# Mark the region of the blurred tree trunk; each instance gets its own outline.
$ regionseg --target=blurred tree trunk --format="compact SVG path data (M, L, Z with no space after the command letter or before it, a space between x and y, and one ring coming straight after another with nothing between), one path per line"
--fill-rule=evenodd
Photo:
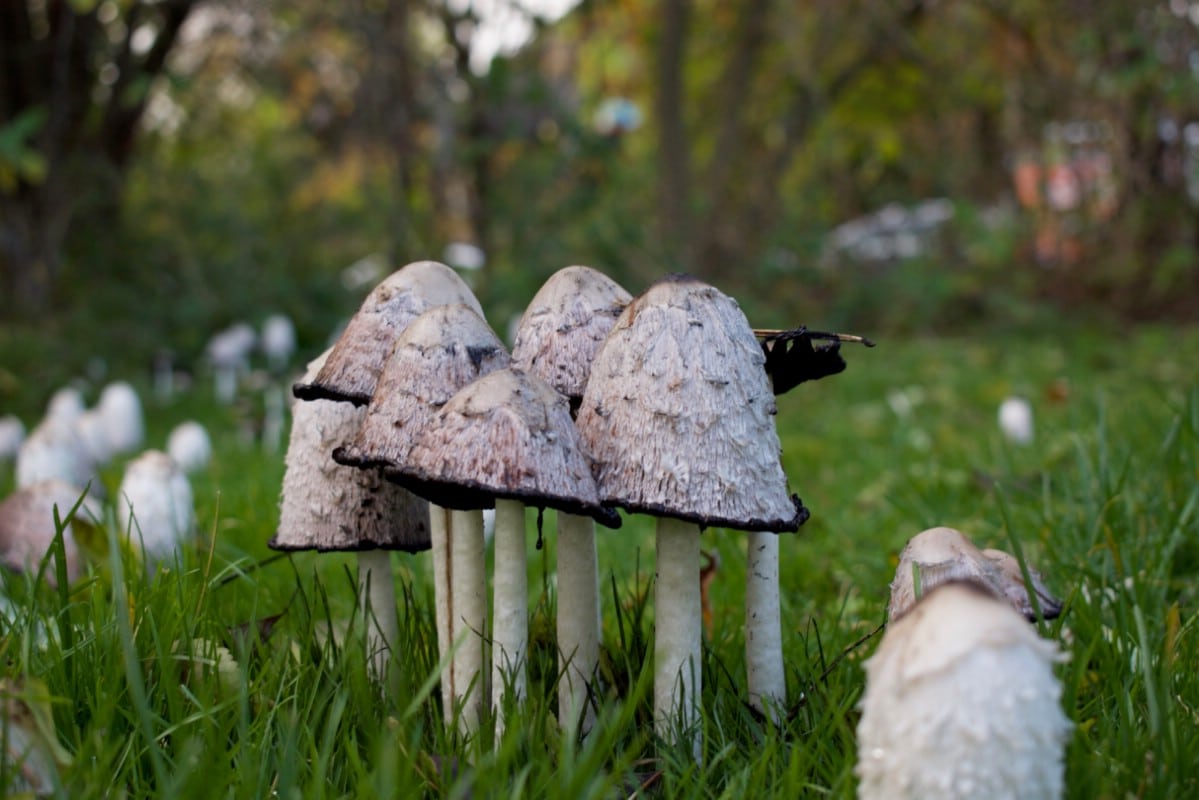
M0 157L0 271L10 306L32 313L46 307L60 270L64 245L74 218L86 202L94 213L114 214L119 207L121 178L133 154L138 126L147 105L151 81L164 71L166 58L196 0L168 0L105 6L117 13L101 17L99 3L64 0L9 0L0 3L0 51L5 57L0 74L0 136L8 133L14 140Z
M708 88L687 80L689 70L697 61L687 57L695 0L665 0L660 9L654 103L657 119L659 176L659 214L663 236L671 255L688 271L707 281L728 281L742 266L759 261L767 239L782 213L782 183L797 154L802 152L813 129L868 69L915 56L909 39L926 10L921 0L867 12L852 9L840 20L842 36L814 42L812 46L837 52L827 69L816 56L814 70L802 75L781 74L779 54L797 46L776 18L789 5L766 0L749 0L745 4L705 6L705 14L719 12L729 21L729 42L719 50L717 77ZM704 107L708 131L687 131L687 120L701 117L689 111ZM801 11L820 17L821 9Z

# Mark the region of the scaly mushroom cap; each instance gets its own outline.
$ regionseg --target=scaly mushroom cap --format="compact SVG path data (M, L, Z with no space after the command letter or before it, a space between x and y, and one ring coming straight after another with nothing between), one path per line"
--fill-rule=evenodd
M1070 724L1059 707L1060 689L1051 665L1062 658L1055 643L1042 639L1009 605L972 583L948 583L929 593L906 615L889 626L876 652L865 664L866 686L861 705L862 716L857 730L859 795L863 799L940 797L1055 798L1061 795L1063 776L1062 756Z
M595 355L619 316L632 300L632 296L608 276L586 266L570 266L556 272L544 283L526 309L519 323L512 353L513 365L547 382L576 406L581 400Z
M54 509L57 505L60 519L64 519L85 491L61 480L47 480L18 489L0 504L0 561L9 568L23 571L35 569L50 549L55 535ZM64 531L64 546L68 579L74 581L80 574L80 559L71 524ZM94 500L87 498L80 506L75 519L94 525L101 519L101 509ZM50 566L45 574L52 585L56 582L54 569Z
M431 546L427 503L383 479L378 471L342 466L332 460L331 451L356 433L366 413L366 409L329 399L295 403L281 494L279 527L269 546L277 550L355 551L379 548L419 553ZM304 381L311 381L325 362L328 352L310 364Z
M126 465L117 500L118 521L122 531L128 531L135 542L141 542L148 557L155 560L167 558L187 539L194 533L196 522L192 490L189 481L179 465L167 453L157 450L147 450Z
M548 507L580 515L589 515L611 527L619 526L619 517L609 509L601 509L596 487L565 397L540 379L510 367L490 373L462 389L438 411L412 449L405 466L386 474L441 506L462 509L490 508L496 498L518 500L529 506Z
M502 342L477 312L467 305L451 304L429 309L410 324L401 335L385 365L361 425L351 442L333 451L334 460L346 466L400 468L405 464L410 449L436 411L463 387L489 372L508 366L510 358Z
M705 526L720 526L745 530L795 531L806 518L807 511L789 491L780 460L781 445L773 422L777 409L764 366L765 356L737 303L711 286L683 275L658 281L624 310L596 356L577 420L585 450L593 457L601 501L633 511L678 518Z
M1016 560L1002 551L990 551L1002 558L990 557L978 548L960 531L946 527L936 527L922 532L911 538L902 551L891 588L887 619L896 620L916 604L915 573L919 573L921 592L926 593L936 586L952 581L972 580L995 596L1007 600L1029 620L1036 618ZM1046 619L1053 619L1061 613L1062 604L1045 589L1039 574L1034 572L1034 584Z
M293 387L294 396L302 400L327 399L364 405L370 401L384 364L400 334L418 316L430 307L454 303L468 305L482 317L482 308L464 281L448 266L431 260L412 263L393 273L373 289L349 323L329 354L324 366L314 379L302 381Z

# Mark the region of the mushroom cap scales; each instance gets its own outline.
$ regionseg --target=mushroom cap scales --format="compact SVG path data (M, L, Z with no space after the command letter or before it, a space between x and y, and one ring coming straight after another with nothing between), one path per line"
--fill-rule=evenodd
M418 316L430 307L452 303L466 304L482 316L482 308L465 282L448 266L431 260L411 263L387 277L370 292L330 352L324 366L313 379L305 379L293 387L293 395L302 400L326 399L363 405L370 401L384 364L400 334Z
M708 526L767 531L794 531L807 519L807 511L789 490L780 459L781 447L774 423L777 408L764 364L765 356L737 302L712 287L688 276L671 276L654 284L623 311L595 358L578 418L585 449L596 462L595 473L602 502L632 511L672 517Z
M1042 638L1008 605L973 582L944 584L923 597L910 613L890 624L875 654L865 664L867 678L858 730L859 798L969 797L1050 799L1060 797L1063 783L1062 751L1071 725L1059 707L1061 690L1051 665L1062 658L1055 643Z
M403 466L413 445L433 416L456 392L482 375L507 366L511 360L501 341L478 313L465 304L450 304L429 309L410 324L401 335L384 367L362 423L352 441L332 451L334 460L348 466L362 467L377 466L392 469Z
M517 500L531 506L548 507L580 515L588 515L613 528L621 523L614 511L601 507L591 468L570 415L568 400L540 379L512 367L487 374L461 390L441 408L412 449L406 467L386 474L434 502L448 508L471 509L491 507L496 498Z
M277 550L351 551L381 549L417 552L431 548L427 503L382 478L379 471L342 466L331 459L331 451L355 434L367 409L331 400L315 400L295 404L281 495L279 527L268 546ZM316 375L325 359L323 355L310 365L306 380Z
M593 359L618 317L633 298L628 292L603 273L585 266L569 266L554 273L540 288L522 316L518 327L512 354L514 365L543 380L577 406L584 392Z

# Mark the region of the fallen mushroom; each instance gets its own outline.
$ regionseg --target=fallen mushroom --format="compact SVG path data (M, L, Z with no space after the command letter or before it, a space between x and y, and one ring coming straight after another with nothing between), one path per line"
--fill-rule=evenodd
M404 468L413 445L439 410L458 390L484 374L508 365L510 358L501 341L471 305L451 304L431 308L412 321L399 337L382 370L364 418L353 440L333 451L333 459L348 466L383 469L385 474ZM430 514L439 651L444 659L452 652L442 674L442 699L446 721L457 715L462 732L473 731L483 704L482 645L471 632L482 632L486 614L485 597L486 579L482 548L474 540L477 512L452 511L432 504ZM477 680L478 689L467 705L470 688ZM455 643L465 635L468 639L455 650Z
M400 334L420 314L432 307L451 304L465 304L483 318L482 308L464 281L448 266L434 261L418 261L407 265L388 276L370 292L328 355L325 365L313 379L303 381L293 387L294 396L303 400L326 399L350 402L356 405L366 405L371 399L384 364Z
M936 527L924 531L911 538L901 552L888 607L888 620L895 620L903 616L918 600L917 585L922 593L926 593L936 586L954 580L973 580L996 596L1007 600L1018 611L1031 621L1036 620L1036 614L1017 561L1008 554L998 550L981 551L960 531L946 527ZM1047 590L1039 573L1030 569L1033 589L1045 619L1053 619L1060 615L1063 604Z
M430 548L430 525L427 503L384 480L377 470L362 470L340 465L331 458L332 450L357 432L367 411L349 404L326 400L295 403L280 501L279 529L268 545L275 550L351 551L357 553L359 601L367 622L367 648L375 674L380 680L387 675L387 666L397 647L399 628L390 555L393 550L416 553ZM324 364L327 352L309 364L305 380L311 380Z
M521 702L525 697L528 636L528 598L524 507L533 506L593 517L612 527L619 525L618 515L600 507L589 459L583 453L567 399L543 381L511 367L489 373L462 389L441 408L413 447L404 468L388 472L389 477L439 505L464 510L496 507L493 626L492 635L493 659L492 681L498 733L503 732L504 690L511 689L512 701Z
M942 797L1030 798L1052 800L1061 796L1063 788L1063 753L1071 725L1060 708L1061 688L1053 672L1053 664L1064 659L1055 643L1042 639L1010 606L977 583L950 582L929 592L905 615L889 624L876 653L865 663L866 684L858 727L858 796L864 800Z
M714 288L688 276L671 276L654 284L624 310L596 356L577 420L585 446L595 461L601 501L658 517L655 599L655 726L661 738L688 741L698 757L700 743L696 726L702 682L700 658L701 634L699 532L709 526L765 531L795 531L805 520L808 512L788 490L773 419L777 407L764 366L765 356L737 303Z
M594 357L619 315L632 299L630 294L604 274L585 266L569 266L554 273L542 286L527 307L519 323L513 348L513 364L545 381L568 399L573 413L578 411ZM599 664L602 623L594 521L590 517L561 512L557 516L557 641L559 653L559 723L568 731L586 734L594 722L593 690Z

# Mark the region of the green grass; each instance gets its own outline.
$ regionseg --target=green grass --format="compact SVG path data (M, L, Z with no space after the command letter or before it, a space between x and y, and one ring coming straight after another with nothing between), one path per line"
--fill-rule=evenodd
M0 631L5 694L52 712L53 735L71 760L59 770L63 797L624 797L643 781L668 797L850 797L853 793L855 707L864 685L861 663L878 643L869 635L882 621L896 554L910 535L937 524L959 527L980 544L1020 550L1069 604L1065 616L1040 628L1071 655L1059 668L1065 710L1076 725L1066 758L1070 797L1182 798L1199 794L1199 647L1196 616L1199 573L1199 330L1146 329L1118 337L1068 330L1045 338L882 341L876 350L848 349L849 371L781 397L779 423L790 481L814 515L800 533L782 542L783 606L789 689L787 723L776 731L745 709L742 647L743 537L732 531L708 531L703 545L720 556L721 567L711 587L713 618L705 643L703 762L653 741L650 701L652 525L638 518L601 537L608 694L596 733L582 744L562 738L556 727L552 513L539 550L530 512L531 701L511 714L502 742L486 731L468 742L446 733L433 679L438 665L426 557L394 556L402 624L397 690L391 697L368 678L358 639L352 556L299 554L260 566L276 520L282 456L267 454L239 435L244 413L211 407L207 387L167 405L147 401L150 443L161 445L170 426L192 415L210 424L218 450L213 466L194 481L202 536L177 564L150 577L106 530L90 577L57 592L27 576L6 574L4 589L21 610ZM1023 393L1036 407L1037 441L1023 449L1004 444L994 421L998 402L1009 393ZM111 495L120 476L116 466L104 473Z

